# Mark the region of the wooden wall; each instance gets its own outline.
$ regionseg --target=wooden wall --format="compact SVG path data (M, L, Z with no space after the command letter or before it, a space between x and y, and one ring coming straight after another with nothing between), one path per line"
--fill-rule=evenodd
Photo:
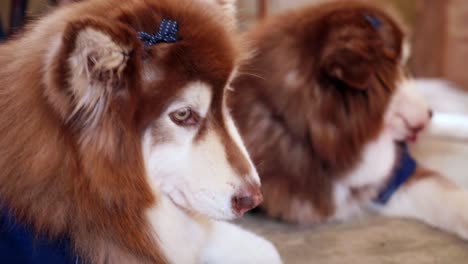
M384 0L395 7L410 27L412 33L413 51L413 57L410 63L412 70L417 77L441 77L446 78L468 88L468 75L465 69L468 64L468 0ZM240 24L241 29L245 30L252 26L262 17L307 4L325 0L238 0ZM48 7L48 2L56 2L44 0L29 0L27 13L30 17L42 12ZM0 14L3 26L8 28L11 2L16 0L0 0ZM63 2L72 0L59 0Z
M28 0L26 15L30 17L34 17L36 15L41 13L47 9L49 5L47 0ZM2 24L4 28L7 32L9 31L10 23L10 18L11 8L12 2L15 0L0 0L0 16L2 19Z
M434 77L443 77L456 83L466 89L468 89L468 76L467 72L468 60L468 1L464 0L424 0L424 4L420 8L418 12L418 23L415 29L412 66L417 76Z
M445 78L454 82L463 87L468 88L468 36L468 0L384 0L398 12L409 29L411 38L413 55L410 62L410 68L416 77L428 77ZM264 0L267 4L268 15L270 15L303 5L328 0ZM256 12L256 2L260 2L260 0L240 0L239 4L242 24L244 29L255 24L255 20L258 16L258 9Z

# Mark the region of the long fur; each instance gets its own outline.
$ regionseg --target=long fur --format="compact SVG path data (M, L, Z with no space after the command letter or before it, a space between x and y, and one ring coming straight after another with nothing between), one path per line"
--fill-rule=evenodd
M265 195L264 207L274 216L281 216L295 198L309 201L322 217L334 215L333 194L333 184L358 164L365 145L377 137L383 126L383 118L395 88L404 35L399 26L385 14L375 7L353 2L345 3L338 2L305 8L283 14L260 25L250 32L246 38L251 40L255 55L249 63L240 69L242 75L234 81L233 112L248 148L262 176ZM378 15L385 24L380 34L375 34L374 29L362 18L365 13ZM330 76L329 66L337 65L337 70L350 77L351 82L362 82L356 90L343 80Z
M212 1L132 0L126 1L90 0L59 7L32 24L20 35L0 46L0 195L1 203L23 224L33 227L35 234L46 234L52 239L65 236L71 239L75 253L86 263L166 263L169 257L163 252L156 233L147 216L148 210L158 208L160 192L148 183L142 151L143 136L152 123L164 113L166 107L189 83L201 81L212 87L213 103L211 112L220 132L225 134L224 140L230 164L244 177L256 176L246 154L238 149L240 141L227 134L223 113L224 91L237 61L238 52L230 30L232 21L222 10L233 6L233 1ZM137 37L137 31L155 33L163 17L179 21L179 42L174 44L160 44L147 49ZM258 178L253 189L259 185Z
M416 140L419 132L428 125L432 112L417 90L417 83L406 76L404 67L409 50L405 44L406 35L403 26L384 9L363 1L334 1L309 6L270 18L246 34L255 55L238 71L242 74L233 82L233 95L229 100L234 117L261 177L264 196L263 208L269 216L298 224L314 224L327 221L348 219L364 212L371 207L386 215L412 218L456 234L467 240L468 223L465 211L468 203L468 193L437 172L427 170L420 166L413 177L401 187L387 205L371 206L379 193L384 189L399 161L400 152L397 142ZM434 119L439 119L437 110Z

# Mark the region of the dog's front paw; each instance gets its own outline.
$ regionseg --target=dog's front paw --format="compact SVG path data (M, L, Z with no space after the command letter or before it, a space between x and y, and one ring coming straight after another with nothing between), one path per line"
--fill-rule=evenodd
M201 263L206 264L215 264L219 263L228 264L236 264L240 263L247 264L278 264L282 263L281 257L273 244L265 239L230 223L220 222L215 223L212 235L202 255Z

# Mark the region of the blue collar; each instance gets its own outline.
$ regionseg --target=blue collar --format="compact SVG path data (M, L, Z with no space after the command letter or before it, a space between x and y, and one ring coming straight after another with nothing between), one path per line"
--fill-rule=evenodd
M382 205L386 205L396 191L413 175L417 167L417 163L411 155L406 144L404 144L402 148L401 156L400 158L400 162L391 178L386 187L382 190L378 196L374 201L378 204Z

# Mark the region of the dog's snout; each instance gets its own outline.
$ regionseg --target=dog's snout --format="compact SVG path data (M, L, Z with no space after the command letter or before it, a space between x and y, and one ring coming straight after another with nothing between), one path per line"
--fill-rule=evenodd
M249 194L248 193L244 193L237 195L235 195L232 199L232 206L237 215L241 216L248 211L256 207L263 201L263 197L260 191L257 191L257 192Z

